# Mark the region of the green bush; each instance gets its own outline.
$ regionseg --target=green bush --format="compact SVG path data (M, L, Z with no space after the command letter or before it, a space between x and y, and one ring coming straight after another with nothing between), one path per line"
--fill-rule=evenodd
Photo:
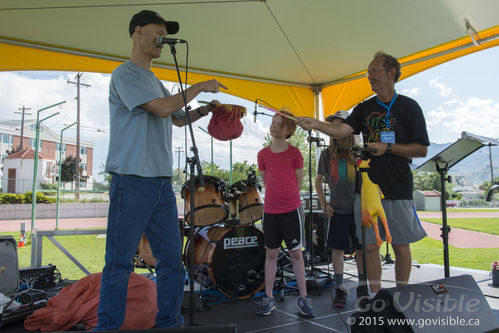
M25 203L25 196L22 194L6 193L0 195L0 203L5 204L20 204Z
M45 196L43 193L37 192L36 195L36 202L39 203L55 203L56 201L56 199ZM32 203L32 191L28 191L24 193L25 200L24 198L24 203L28 203L28 204Z
M57 190L57 184L47 183L41 183L40 185L42 189L51 190Z

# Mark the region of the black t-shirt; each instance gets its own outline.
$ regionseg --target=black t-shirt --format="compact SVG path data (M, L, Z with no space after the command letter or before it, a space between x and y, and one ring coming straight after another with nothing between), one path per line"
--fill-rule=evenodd
M418 143L426 146L430 146L423 112L417 102L406 96L398 95L391 109L390 116L390 126L388 130L384 119L388 111L376 102L376 97L371 98L357 105L350 116L344 121L354 129L356 134L362 133L364 143L381 142L381 132L395 131L395 143ZM409 164L412 163L409 159L391 154L385 154L378 157L371 156L370 168L368 172L370 179L379 186L386 199L412 199L413 185L412 175Z

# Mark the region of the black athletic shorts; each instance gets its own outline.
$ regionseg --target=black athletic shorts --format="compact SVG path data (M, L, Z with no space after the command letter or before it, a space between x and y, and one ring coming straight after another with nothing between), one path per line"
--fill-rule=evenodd
M264 235L264 243L266 248L273 249L279 248L284 240L288 249L291 250L296 250L301 249L304 245L303 233L304 229L304 215L302 205L295 210L285 213L281 213L275 214L265 213L262 220Z
M330 218L327 244L328 248L346 251L360 250L361 246L356 236L354 213L346 214L334 213L332 217Z

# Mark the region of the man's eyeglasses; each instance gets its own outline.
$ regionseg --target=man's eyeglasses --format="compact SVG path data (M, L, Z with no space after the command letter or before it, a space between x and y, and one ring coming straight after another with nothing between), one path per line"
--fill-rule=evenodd
M369 70L366 72L366 76L374 76L381 72L381 71L386 69L383 68L379 68L381 69L375 69Z

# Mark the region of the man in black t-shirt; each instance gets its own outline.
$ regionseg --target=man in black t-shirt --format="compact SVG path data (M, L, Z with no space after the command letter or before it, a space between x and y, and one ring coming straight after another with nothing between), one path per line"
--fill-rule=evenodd
M409 244L420 240L426 235L416 215L412 197L413 185L412 175L409 164L412 158L426 156L429 142L424 115L417 102L408 97L397 94L394 87L400 76L400 63L394 57L378 51L368 67L367 76L375 96L359 104L353 109L352 113L343 123L337 124L322 122L312 118L302 117L298 118L298 124L306 130L316 129L333 137L341 138L362 132L364 144L378 151L370 155L371 161L368 173L371 180L379 186L385 197L382 201L392 237L392 246L396 256L395 273L397 286L408 285L412 262ZM371 293L376 293L381 287L381 265L379 251L371 228L367 228L366 235L368 276ZM384 227L379 227L381 235L384 239ZM357 220L359 236L360 234L360 216ZM360 212L360 202L357 202L356 211Z

